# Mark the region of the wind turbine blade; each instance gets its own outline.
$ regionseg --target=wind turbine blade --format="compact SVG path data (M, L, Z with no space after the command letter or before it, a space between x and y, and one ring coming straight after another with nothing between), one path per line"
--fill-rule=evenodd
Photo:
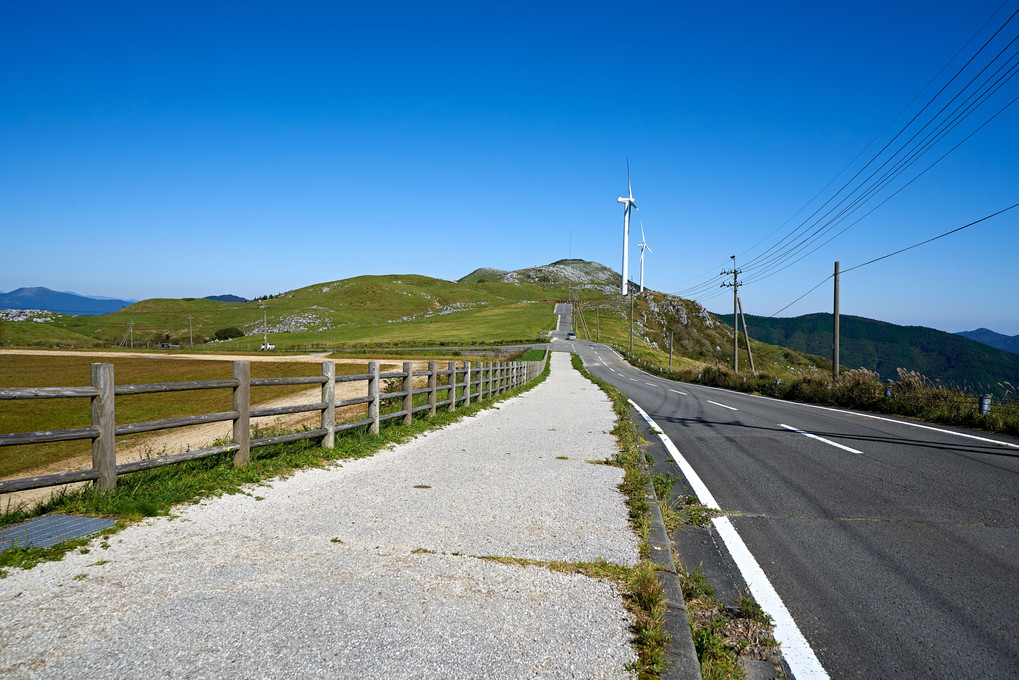
M628 194L632 202L632 189L630 177L630 171L628 161L628 156L627 159L627 170L628 190Z
M641 233L641 238L642 242L646 241L643 228L642 220L640 221Z
M645 248L650 252L653 254L653 250L649 247L645 245Z

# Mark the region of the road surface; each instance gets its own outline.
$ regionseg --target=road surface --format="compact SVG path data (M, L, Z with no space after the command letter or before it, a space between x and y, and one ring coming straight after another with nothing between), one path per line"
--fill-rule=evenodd
M606 346L582 341L556 341L555 348L579 352L589 372L619 387L662 428L720 505L772 585L830 678L1019 678L1019 441L1006 437L885 417L874 417L670 381L636 370Z

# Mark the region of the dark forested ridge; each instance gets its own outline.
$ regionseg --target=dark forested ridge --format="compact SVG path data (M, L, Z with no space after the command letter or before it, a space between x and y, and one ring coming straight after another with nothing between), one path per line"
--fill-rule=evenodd
M866 368L877 372L885 379L897 378L897 368L915 371L947 385L973 389L985 389L999 394L1007 389L998 384L1006 382L1019 386L1019 356L958 335L920 326L905 326L854 316L840 315L840 363L843 368ZM832 357L832 314L819 313L789 318L775 318L746 315L750 336L760 341L826 357ZM717 315L726 323L733 324L731 315Z
M978 342L1012 353L1019 354L1019 335L1013 336L1009 336L984 328L980 328L972 331L964 331L956 334Z

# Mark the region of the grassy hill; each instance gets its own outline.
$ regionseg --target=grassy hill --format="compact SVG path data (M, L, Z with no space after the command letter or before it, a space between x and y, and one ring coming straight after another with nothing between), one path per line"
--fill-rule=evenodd
M135 347L157 347L161 342L188 346L192 337L197 346L224 328L239 328L246 336L207 347L228 350L254 350L261 345L264 331L277 347L329 347L392 344L459 344L534 341L554 326L553 303L540 301L567 296L566 289L529 283L488 282L463 284L417 275L364 276L321 283L255 301L231 302L195 298L143 300L111 314L90 317L53 315L52 323L8 322L5 335L9 345L121 345L132 326Z
M958 335L918 326L903 326L854 316L840 315L840 363L845 368L865 368L876 371L885 379L895 378L899 368L917 372L951 386L1003 393L1007 388L999 383L1019 384L1019 356L980 343ZM748 315L747 320L751 336L764 342L814 354L831 356L833 315L820 313L790 318L773 318ZM721 315L721 319L731 322L732 315Z

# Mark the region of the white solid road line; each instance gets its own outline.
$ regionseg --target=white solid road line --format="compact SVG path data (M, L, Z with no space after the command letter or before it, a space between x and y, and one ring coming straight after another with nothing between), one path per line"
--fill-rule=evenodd
M825 443L830 445L850 452L856 454L862 454L862 452L835 442L790 426L785 424L778 424L782 427L808 437Z
M709 400L707 400L707 402L730 410L737 411L740 409L716 402Z
M758 603L774 622L774 637L781 645L783 655L796 680L828 680L828 675L764 572L743 541L728 516L712 518L712 522ZM649 423L651 428L659 437L680 468L700 502L706 507L721 510L704 483L661 428L633 401L629 400L630 405Z
M677 394L686 396L688 394L687 393L676 390L670 389L669 391Z

